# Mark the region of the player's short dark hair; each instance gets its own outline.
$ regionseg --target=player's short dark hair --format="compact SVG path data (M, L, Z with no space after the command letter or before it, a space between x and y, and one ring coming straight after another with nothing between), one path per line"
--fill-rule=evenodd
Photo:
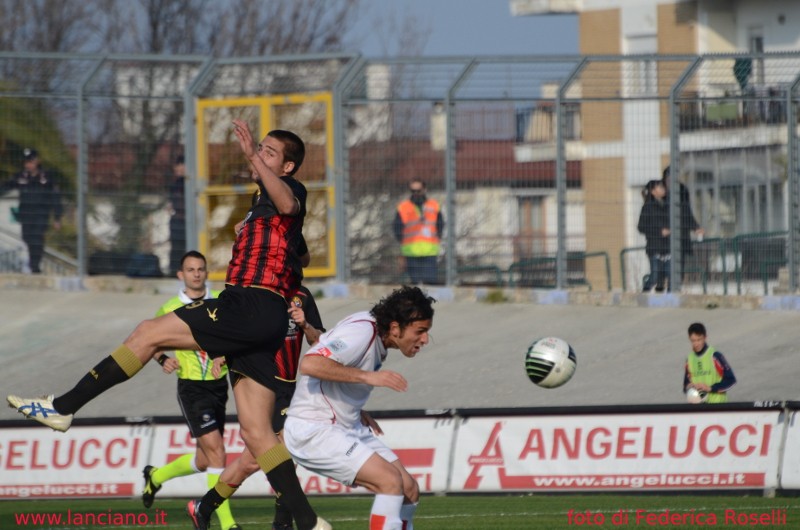
M689 326L688 331L688 335L700 335L705 336L707 335L705 326L701 323L693 323Z
M397 322L402 329L416 321L432 319L434 312L432 305L436 300L426 294L418 287L413 287L404 285L379 301L370 311L371 315L376 319L379 334L382 338L387 334L392 322Z
M183 266L186 259L191 258L201 259L205 264L207 260L204 255L198 251L194 250L190 250L185 253L182 257L180 262L181 270Z
M285 130L272 130L267 135L280 141L283 145L283 149L284 159L289 161L294 162L294 166L289 175L293 175L298 171L304 160L305 154L305 145L301 138L293 132Z

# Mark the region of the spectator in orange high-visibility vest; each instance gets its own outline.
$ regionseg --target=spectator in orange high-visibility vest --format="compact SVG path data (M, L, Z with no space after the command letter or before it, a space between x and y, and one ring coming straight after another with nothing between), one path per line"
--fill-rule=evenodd
M441 236L444 226L444 221L439 203L434 199L427 197L425 183L419 178L413 178L409 184L410 197L398 204L394 224L394 230L395 236L401 245L401 252L410 281L414 284L438 284L438 266L437 262L441 247Z

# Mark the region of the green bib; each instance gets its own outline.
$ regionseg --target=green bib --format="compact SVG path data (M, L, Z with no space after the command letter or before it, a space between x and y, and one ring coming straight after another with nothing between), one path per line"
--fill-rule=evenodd
M721 381L722 377L716 370L713 358L715 351L714 347L708 346L705 353L699 356L693 351L689 353L688 361L690 376L690 382L704 384L711 386ZM723 403L728 401L727 393L719 393L709 392L707 403Z

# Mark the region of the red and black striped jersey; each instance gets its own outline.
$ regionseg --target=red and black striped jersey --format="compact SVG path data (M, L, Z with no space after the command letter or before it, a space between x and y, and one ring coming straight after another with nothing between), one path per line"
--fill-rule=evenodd
M296 381L299 360L305 335L302 330L294 322L290 320L284 345L275 357L277 378L292 382ZM301 286L294 294L287 298L289 304L302 308L308 324L319 330L324 331L320 314L313 297L310 292L305 286Z
M302 231L306 209L306 187L291 176L280 177L291 189L300 206L299 213L291 216L279 214L274 204L267 194L262 183L258 182L259 190L253 201L253 205L246 215L244 224L234 243L226 277L226 284L267 288L287 297L298 288L303 276L299 250L302 245Z

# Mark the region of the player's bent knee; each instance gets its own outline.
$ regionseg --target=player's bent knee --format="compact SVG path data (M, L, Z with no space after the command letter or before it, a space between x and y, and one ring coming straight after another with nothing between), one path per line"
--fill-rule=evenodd
M420 495L419 484L415 479L411 478L411 481L405 480L403 486L403 491L404 497L413 503L418 503Z
M240 420L240 435L246 447L251 453L259 455L279 444L277 436L270 432L269 428L260 429L255 426L251 426L245 427Z
M158 345L156 330L158 329L153 320L145 320L140 323L126 339L124 343L141 361L146 362L158 353Z
M361 469L356 479L357 483L361 484L375 493L390 495L404 495L404 480L401 471L378 456L379 460L369 461Z

